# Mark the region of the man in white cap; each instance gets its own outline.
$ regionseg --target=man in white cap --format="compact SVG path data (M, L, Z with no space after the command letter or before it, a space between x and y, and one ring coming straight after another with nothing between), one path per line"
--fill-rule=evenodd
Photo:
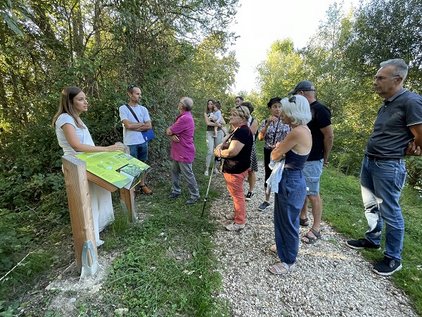
M312 207L313 223L311 228L302 238L303 243L312 244L318 240L321 236L320 227L322 212L322 201L319 192L320 182L323 166L328 166L330 153L332 148L334 136L331 121L331 114L330 110L316 99L316 93L314 85L311 81L305 80L298 83L294 89L290 93L304 96L308 101L311 107L312 119L307 125L312 134L312 148L303 171L306 179L307 191L307 195L300 216L300 225L305 226L309 226L309 221L307 217L307 213L308 199Z

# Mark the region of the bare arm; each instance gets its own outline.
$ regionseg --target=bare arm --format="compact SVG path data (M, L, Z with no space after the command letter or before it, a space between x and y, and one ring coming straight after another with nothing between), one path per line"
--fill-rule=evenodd
M271 153L271 160L278 161L282 159L288 151L292 149L298 142L298 138L297 131L294 129L289 133L283 141L277 143L275 147Z
M258 134L258 138L260 141L264 140L269 124L270 126L271 120L269 120L273 117L270 117L270 118L266 120L265 126L260 130Z
M207 126L211 126L215 127L213 126L221 127L221 124L215 123L211 121L206 113L204 113L204 118Z
M252 126L251 124L250 129L253 135L255 135L258 129L258 124L257 120L255 120L252 122Z
M329 157L333 144L334 137L333 130L331 125L328 126L321 129L320 130L324 136L324 158L323 156L324 161L324 165L327 166L329 162Z
M419 125L410 126L409 128L414 136L414 141L410 142L406 150L406 155L410 155L421 156L422 154L422 124L417 124Z
M214 151L214 155L215 155L222 158L228 158L233 157L239 154L240 150L241 151L245 144L244 144L237 140L232 140L228 149L222 150L221 149L221 144L216 147Z
M275 147L271 153L271 160L277 161L283 158L288 151L292 149L300 155L304 155L310 151L312 146L312 137L310 131L304 126L298 126L291 131L282 141L277 143Z
M125 118L122 122L126 129L136 131L145 131L152 128L152 126L151 121L146 121L145 123L133 122L130 121L126 119Z
M105 146L93 146L85 144L80 143L79 138L77 137L75 128L70 124L64 124L62 127L65 137L71 147L77 152L105 152L120 151L124 151L125 149L124 145L120 143L116 143L116 144L104 147Z

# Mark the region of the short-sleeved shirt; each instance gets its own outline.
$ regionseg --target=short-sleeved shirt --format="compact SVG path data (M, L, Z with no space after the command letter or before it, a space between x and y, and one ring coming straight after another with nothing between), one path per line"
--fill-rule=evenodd
M193 162L195 156L194 135L195 128L194 121L192 115L190 111L187 111L180 114L176 119L175 123L169 127L172 133L178 136L179 142L171 141L171 158L176 161L180 162L191 163Z
M222 121L222 114L220 110L218 110L214 112L206 112L207 117L213 122L217 123L221 123ZM214 131L215 126L207 125L207 131ZM221 127L216 128L219 130L221 130ZM213 120L210 119L212 118Z
M221 123L222 121L222 114L220 110L217 110L213 112L214 121L217 123Z
M65 155L73 155L78 154L71 146L68 142L65 136L64 132L62 128L65 124L71 124L75 129L77 138L78 138L81 144L91 145L93 146L95 145L88 129L82 121L83 128L78 127L75 121L72 116L67 113L60 114L55 123L55 130L59 145L63 150Z
M119 113L121 121L126 120L134 123L138 122L143 123L151 121L149 114L148 109L142 105L130 106L136 115L138 119L137 121L136 119L126 105L119 106ZM126 129L123 125L123 143L126 145L134 145L141 144L145 143L145 140L141 132L142 131L137 131Z
M251 155L253 140L252 132L247 125L243 125L234 131L233 136L227 140L229 140L227 145L229 146L231 141L236 140L244 145L238 154L232 158L228 158L224 159L223 172L230 174L239 174L245 171L250 168L251 160Z
M307 160L310 161L321 160L324 156L324 136L321 129L331 125L331 113L329 109L324 105L317 101L313 101L310 105L312 115L312 119L307 125L311 132L312 136L312 146L311 151Z
M266 133L264 137L265 145L263 146L267 149L272 149L275 145L278 142L282 141L287 135L291 130L290 126L286 124L284 124L280 117L276 122L270 122L270 123L267 128ZM265 126L267 124L267 120L264 120L259 127L258 132L260 132Z
M366 154L376 157L383 158L399 159L404 157L408 143L414 139L414 135L410 131L409 127L415 125L422 124L422 96L402 88L398 93L387 100L385 100L379 111L374 125L374 129L369 139L366 150Z

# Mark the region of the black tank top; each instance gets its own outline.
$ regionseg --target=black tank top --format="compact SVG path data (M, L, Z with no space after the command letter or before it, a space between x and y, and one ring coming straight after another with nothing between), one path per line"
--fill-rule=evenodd
M305 162L306 162L309 155L309 153L305 155L301 155L297 154L291 150L286 153L285 164L285 169L294 170L302 170L304 167Z

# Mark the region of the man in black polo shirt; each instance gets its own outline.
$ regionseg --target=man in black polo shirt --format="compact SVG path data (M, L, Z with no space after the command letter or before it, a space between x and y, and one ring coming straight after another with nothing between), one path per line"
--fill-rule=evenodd
M408 72L408 67L402 59L391 59L381 63L380 68L374 78L374 91L385 100L379 110L372 134L369 139L366 149L361 171L361 190L368 226L364 239L346 241L348 246L355 249L379 249L383 224L385 222L386 228L384 259L376 263L373 268L375 273L385 276L391 275L402 268L401 257L404 234L404 222L399 202L400 195L405 182L406 172L405 163L403 159L405 155L421 155L422 141L422 96L402 88Z
M307 195L300 216L300 225L305 226L309 226L309 221L307 217L307 212L308 199L312 207L313 223L311 229L302 237L302 242L309 244L316 242L321 236L320 231L320 227L322 212L322 200L319 192L320 184L320 179L322 172L324 166L328 166L329 161L329 157L333 144L334 135L331 123L331 114L330 110L316 99L316 91L312 81L305 80L298 83L294 89L289 94L298 94L304 96L308 101L310 105L312 115L312 119L307 125L312 134L312 148L304 168L303 172L305 176L307 189Z

